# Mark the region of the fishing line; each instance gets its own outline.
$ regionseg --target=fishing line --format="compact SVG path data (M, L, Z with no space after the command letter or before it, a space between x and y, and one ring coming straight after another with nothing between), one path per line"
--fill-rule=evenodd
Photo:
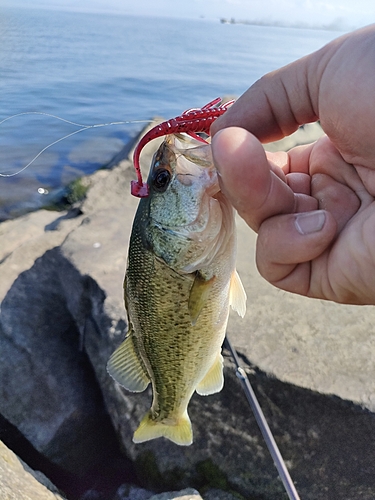
M300 500L300 499L282 456L277 445L255 394L245 371L240 365L239 358L236 351L231 344L227 336L226 335L224 346L229 350L236 365L236 375L239 379L256 420L278 472L290 500Z
M54 145L72 136L87 130L97 128L127 124L140 123L149 123L154 120L132 120L113 122L89 125L86 125L74 122L55 115L42 112L32 111L28 112L23 112L13 115L9 116L4 119L0 121L0 125L9 120L20 116L29 115L41 115L53 118L74 126L81 127L81 128L62 137L52 142L46 146L26 165L22 168L16 172L7 174L0 172L0 177L11 177L15 176L19 174L25 170L38 158L48 149Z

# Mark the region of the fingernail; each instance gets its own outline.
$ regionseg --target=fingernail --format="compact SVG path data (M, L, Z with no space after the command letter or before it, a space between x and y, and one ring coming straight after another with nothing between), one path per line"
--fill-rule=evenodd
M296 228L300 234L304 235L309 234L320 231L323 227L326 219L326 215L324 211L313 211L305 213L298 214L295 219L295 224Z

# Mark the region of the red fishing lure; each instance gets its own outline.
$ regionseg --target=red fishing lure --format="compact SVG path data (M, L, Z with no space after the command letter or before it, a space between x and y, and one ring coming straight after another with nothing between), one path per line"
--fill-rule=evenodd
M153 139L167 135L184 132L196 139L202 142L206 143L206 141L196 134L200 131L210 135L210 127L213 122L227 110L229 106L233 104L234 100L232 100L220 105L222 99L218 97L201 108L194 108L184 111L181 115L161 123L153 128L143 136L135 149L133 159L134 165L137 175L137 181L131 181L131 194L137 197L148 197L149 191L147 183L143 183L139 161L141 151L145 145Z

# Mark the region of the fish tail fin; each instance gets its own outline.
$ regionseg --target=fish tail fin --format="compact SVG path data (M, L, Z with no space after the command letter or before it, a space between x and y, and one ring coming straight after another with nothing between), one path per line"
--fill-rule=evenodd
M192 427L190 419L186 411L178 420L173 422L166 420L159 422L152 420L150 411L148 412L142 420L133 437L133 442L138 443L144 442L155 438L164 437L179 445L186 446L191 445L193 441Z

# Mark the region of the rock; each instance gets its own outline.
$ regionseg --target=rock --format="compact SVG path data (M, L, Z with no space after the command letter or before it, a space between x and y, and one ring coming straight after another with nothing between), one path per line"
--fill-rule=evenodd
M127 244L137 200L130 196L129 181L134 175L130 161L125 161L110 171L102 170L92 175L87 196L75 218L68 219L68 213L57 214L38 212L0 226L4 259L0 262L2 305L0 339L0 393L7 396L0 400L0 412L19 426L39 450L57 460L74 464L81 452L76 452L71 439L80 439L79 428L96 406L92 378L80 364L79 338L89 359L122 447L135 463L138 479L145 488L158 491L177 490L192 486L200 490L218 488L230 497L235 493L278 500L285 497L281 483L234 372L231 360L226 355L225 386L221 393L207 397L193 396L189 409L194 429L194 444L189 447L179 447L163 439L136 445L131 442L133 432L150 404L151 393L131 394L122 389L108 376L105 366L110 355L126 334L126 323L122 287L127 251ZM374 308L343 306L310 300L273 289L258 276L254 261L255 235L239 220L238 269L248 294L248 313L244 320L231 316L227 333L239 353L302 498L309 500L336 498L371 500L375 497L375 450L367 444L375 440L374 393ZM100 426L96 420L92 436L101 436ZM153 142L141 157L149 161ZM100 449L91 448L90 455L102 456ZM63 405L60 396L66 392L69 396Z
M233 494L220 490L216 488L212 488L205 493L203 497L203 500L241 500L239 495L237 493Z
M64 497L59 493L57 489L42 473L33 471L20 459L0 441L0 498L3 500L64 500Z
M117 491L115 496L112 500L149 500L154 494L148 490L142 488L136 487L132 485L124 484Z
M203 500L198 491L197 491L193 489L189 488L178 492L172 492L164 493L152 496L150 500Z
M42 256L48 250L60 246L66 237L80 221L76 219L72 219L68 218L67 213L59 214L45 210L42 210L26 215L14 220L6 221L0 224L0 269L1 273L0 288L0 301L2 301L18 276L23 272L31 268L37 258ZM59 218L59 226L57 231L48 231L49 225L55 222Z
M235 496L230 493L217 489L211 489L205 493L203 498L196 489L189 488L176 492L166 492L156 495L147 490L130 485L122 485L118 490L113 500L241 500L238 494Z
M113 483L109 489L115 491L117 486L128 479L128 462L121 458L111 422L103 402L102 394L87 355L82 348L87 303L91 307L88 291L99 287L88 277L81 276L71 263L62 256L60 246L69 233L83 221L81 216L71 218L70 213L48 212L44 210L1 224L2 241L0 263L0 294L1 306L0 329L0 412L8 421L19 429L33 447L53 464L59 466L63 470L56 475L69 492L76 493L93 483L101 489L109 488L96 475L99 470L103 477L111 475ZM74 308L74 314L81 318L77 323L68 307ZM71 473L71 481L66 481L65 471ZM99 291L101 304L105 295ZM102 460L110 457L108 464Z
M229 334L236 348L257 366L269 374L281 380L325 394L335 395L360 405L375 412L375 326L375 308L371 306L351 306L310 299L276 289L259 277L254 260L256 238L254 234L249 232L245 222L238 220L238 270L248 295L248 308L244 322L232 314L228 327Z
M201 481L196 465L205 463L207 456L212 457L211 466L218 469L218 476L228 476L230 485L243 493L261 494L267 491L270 498L280 498L282 489L254 421L246 415L246 403L237 413L227 409L229 401L243 401L243 395L232 372L225 374L231 389L210 398L193 397L190 413L195 426L195 442L189 450L183 450L162 440L135 446L131 442L132 433L150 403L150 393L133 395L116 387L112 387L104 368L109 343L98 329L89 326L87 328L86 347L103 389L109 410L126 449L138 465L139 472L150 485L168 486L167 476L176 481L173 470L186 477L177 486ZM255 238L239 220L239 269L248 292L251 316L258 318L257 342L268 347L270 353L275 349L276 335L283 332L284 344L281 348L286 349L286 337L302 344L316 334L316 322L321 318L321 336L325 338L325 346L331 341L336 348L337 341L334 330L331 336L327 336L324 320L332 323L332 312L324 312L327 304L305 300L273 289L259 278L252 262L249 266L248 254L252 255ZM298 411L290 405L285 413L283 400L275 402L266 398L262 405L272 414L271 423L278 429L287 457L293 457L292 470L300 464L302 470L295 473L309 483L311 498L320 498L313 485L319 483L307 461L302 465L298 457L306 455L306 445L310 455L315 455L322 439L332 443L332 429L343 428L341 420L347 421L346 412L360 411L307 392L302 395L296 388L279 385L282 395L292 402L297 396L300 401ZM337 364L333 367L332 352L328 354L319 338L320 351L317 356L313 349L305 350L305 357L301 359L298 375L288 381L330 393L328 387L343 361L340 351L336 349ZM76 231L73 241L72 234L65 243L69 249L69 258L75 255L75 265L85 273L95 276L95 281L108 288L113 281L113 270L101 275L97 267L90 269L93 259L84 260L84 252L72 250L73 243L79 245L80 239ZM244 322L233 315L229 329L231 338L245 356L253 362L253 354L256 349ZM351 331L347 329L351 315L351 324L356 324L363 311L354 307L349 308L348 315L341 321L343 306L333 306L336 310L333 327L344 331L346 338L353 340ZM373 370L371 363L356 365L351 357L350 364L352 380L368 380L368 386L362 384L362 388L369 397L373 394L371 374ZM273 364L264 364L264 357L261 351L254 362L272 375L277 367L284 377L289 365L283 362L285 355L273 354ZM312 413L310 405L325 413L325 405L331 405L332 413L331 418L322 419L321 428L315 431L316 423L308 415L319 418L319 411ZM257 377L259 390L269 394L277 384L258 371ZM343 451L335 445L324 450L328 457L320 459L334 465ZM113 192L110 177L103 178L96 188L99 192ZM114 311L122 308L122 295L116 295L112 289L107 298L112 297L111 305ZM111 262L121 260L116 250L108 245L105 252ZM352 400L361 403L370 402L358 392L350 395ZM338 384L335 393L343 396L349 387L345 384ZM120 342L121 328L113 330L114 345ZM355 419L350 423L354 426L357 441L362 431ZM87 250L93 253L89 230L85 227L85 241L90 241ZM368 459L365 452L356 446L360 462ZM323 476L328 483L333 470L328 465ZM314 368L317 363L325 368L325 379ZM281 313L283 306L280 296L289 301L287 312ZM371 416L364 413L365 426L371 429ZM368 319L362 332L371 331L371 318ZM90 208L95 206L94 198L88 197L87 204ZM117 225L112 216L106 218L109 225ZM279 306L280 314L269 314L270 306L274 311ZM367 377L361 372L366 365L370 369ZM124 218L125 230L129 234L130 226ZM263 337L273 335L270 342L262 341ZM276 330L281 320L289 322ZM309 379L315 382L309 385L300 381ZM240 454L243 469L235 458ZM121 186L120 179L116 175L116 186ZM291 350L290 356L296 357L296 350ZM359 493L354 487L353 499ZM307 332L303 340L300 332ZM309 364L306 359L307 354L311 359ZM242 435L247 437L243 444ZM310 471L306 476L305 468ZM119 234L117 229L112 234ZM112 235L112 242L117 243ZM124 212L130 209L126 206Z
M29 270L20 274L2 301L0 334L0 377L3 382L0 412L19 429L37 449L55 463L67 467L73 472L90 469L92 457L100 451L101 433L104 423L104 411L100 404L101 395L97 387L86 354L79 349L79 332L63 298L66 292L60 278L63 274L74 282L75 268L60 258L59 249L47 251ZM82 452L91 448L91 454L82 462Z

